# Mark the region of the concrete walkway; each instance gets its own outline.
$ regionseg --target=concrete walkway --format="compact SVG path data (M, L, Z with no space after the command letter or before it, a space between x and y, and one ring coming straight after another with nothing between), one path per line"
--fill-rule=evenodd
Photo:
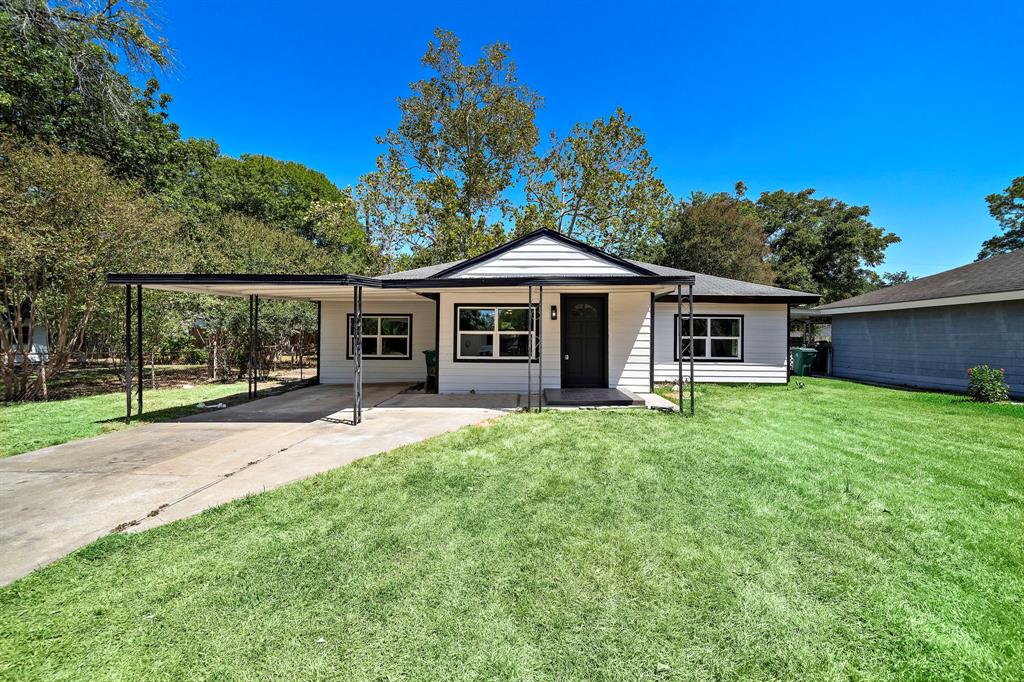
M111 532L144 529L196 514L207 508L333 469L361 458L505 414L519 405L519 395L473 396L472 400L400 393L403 385L366 385L364 407L363 424L351 427L351 389L339 386L316 386L174 421L147 425L0 460L0 585L8 583Z

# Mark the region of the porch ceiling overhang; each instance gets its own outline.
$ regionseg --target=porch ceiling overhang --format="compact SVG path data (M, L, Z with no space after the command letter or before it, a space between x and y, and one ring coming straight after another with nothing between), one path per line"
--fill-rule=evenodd
M645 287L660 293L669 291L668 287L678 285L687 286L694 283L695 276L549 277L492 277L445 279L436 278L391 280L352 275L301 275L279 274L259 275L237 274L187 274L175 273L161 274L111 273L106 276L108 285L140 285L149 288L191 293L241 297L254 294L267 298L314 301L352 298L352 287L362 286L365 298L386 298L391 299L417 296L419 291L436 291L452 289L520 287L533 286L570 287Z

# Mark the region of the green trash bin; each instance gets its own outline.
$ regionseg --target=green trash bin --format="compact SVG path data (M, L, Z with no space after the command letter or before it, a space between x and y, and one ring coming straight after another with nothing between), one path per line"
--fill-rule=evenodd
M814 359L818 351L813 348L798 347L792 349L793 370L793 374L797 376L806 376L810 375Z
M438 358L437 351L433 350L424 350L427 371L426 392L433 393L437 393L438 389Z

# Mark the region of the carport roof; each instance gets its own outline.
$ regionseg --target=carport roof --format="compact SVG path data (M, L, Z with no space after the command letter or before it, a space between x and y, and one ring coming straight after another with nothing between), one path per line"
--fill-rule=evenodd
M482 277L451 279L426 278L406 279L389 279L350 275L255 274L111 273L106 276L109 285L141 285L145 287L183 292L230 296L244 296L255 294L270 298L302 300L321 300L348 296L349 287L362 286L367 293L387 290L390 296L411 294L416 290L431 290L457 288L517 287L545 285L550 286L650 286L691 285L696 279L691 275L658 275L601 277L597 276L554 277L548 276L516 277Z

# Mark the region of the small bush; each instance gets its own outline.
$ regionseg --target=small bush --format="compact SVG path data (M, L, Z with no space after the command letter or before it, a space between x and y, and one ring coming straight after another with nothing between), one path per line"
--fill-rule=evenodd
M1005 381L1005 373L1003 369L995 369L984 364L967 369L969 378L968 395L975 401L988 403L1008 400L1008 386Z

